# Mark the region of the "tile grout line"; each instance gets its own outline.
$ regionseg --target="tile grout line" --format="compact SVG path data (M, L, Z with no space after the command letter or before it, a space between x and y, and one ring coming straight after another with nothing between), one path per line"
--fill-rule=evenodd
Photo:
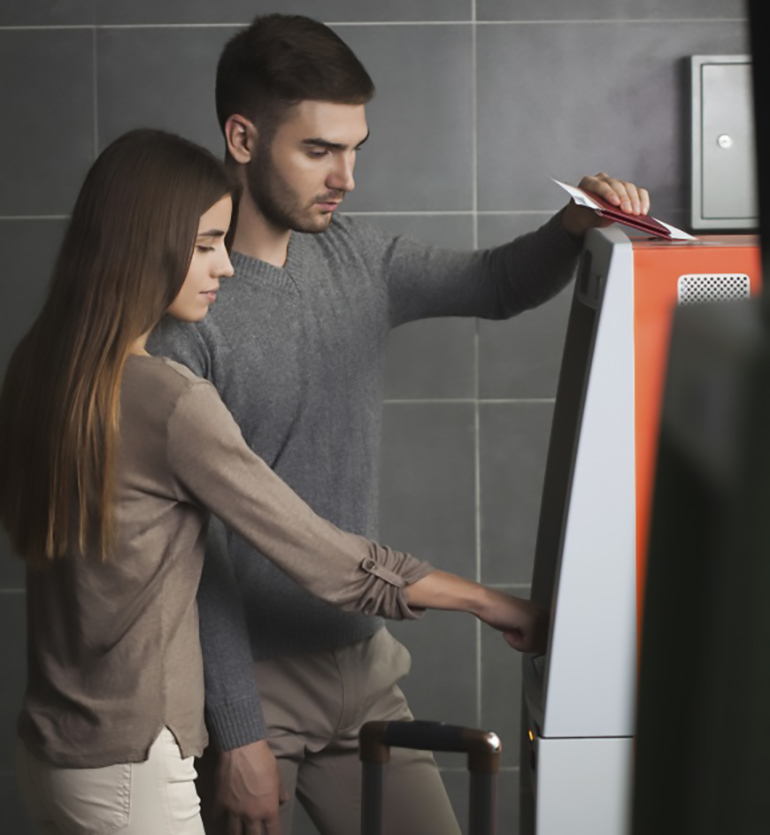
M495 398L483 399L480 402L486 405L519 404L555 404L555 397L551 397L549 398Z
M521 591L531 589L531 583L487 583L486 585L491 588L500 589L508 589L517 590Z
M476 25L477 9L477 0L472 0L471 12L473 25L471 35L471 100L472 122L471 162L472 188L473 236L473 250L478 249L478 121L478 109L477 105L478 97L477 48L477 29Z
M475 580L480 583L482 574L481 535L481 495L480 422L479 396L480 384L480 325L477 317L474 329L474 494L475 512ZM476 0L471 0L471 111L472 117L471 134L472 218L472 243L474 251L478 249L478 163L477 144L478 140L477 83L477 43L476 32L477 4ZM476 622L476 726L480 728L482 720L482 684L483 678L481 621Z
M383 405L444 405L467 404L492 405L529 404L551 404L555 403L555 398L526 398L486 399L476 397L472 398L445 398L383 399Z
M94 161L97 157L99 152L99 140L98 125L99 119L98 96L98 64L97 41L97 30L95 26L92 35L92 76L93 98L93 117L94 121L93 128L93 144Z
M73 30L80 31L94 28L94 24L61 24L57 25L16 25L0 26L0 32L9 31L9 32L20 31L71 31Z
M705 24L748 23L748 18L674 18L670 19L654 18L607 19L545 20L488 20L426 21L349 21L327 22L329 27L345 27L364 26L379 27L392 26L396 27L423 26L490 26L577 25L611 24L615 25L634 24L653 24L657 25L680 24ZM235 21L223 23L196 23L92 24L12 25L0 26L0 31L36 31L97 29L114 30L157 29L195 29L240 28L248 26L251 21L239 22Z
M596 18L598 19L552 20L490 20L478 21L479 25L489 26L510 25L524 26L535 25L564 25L587 24L655 24L688 23L747 23L749 18L675 18L669 19L657 18L643 19L645 18L614 19Z
M439 210L434 211L430 210L415 211L411 210L389 211L348 211L344 210L340 213L351 216L457 216L516 215L540 214L550 216L556 213L559 209L549 210L545 209L527 210L479 210L472 208L467 210L457 210L453 211Z
M467 768L451 766L439 766L439 771L443 773L447 773L468 774L468 770ZM516 773L520 771L520 766L501 766L499 769L499 773Z

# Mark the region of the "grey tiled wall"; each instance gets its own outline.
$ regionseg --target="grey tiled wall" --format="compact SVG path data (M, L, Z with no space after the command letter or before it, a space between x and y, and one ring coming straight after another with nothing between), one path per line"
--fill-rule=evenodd
M256 13L277 10L309 14L330 23L354 47L375 78L379 92L368 110L373 136L360 156L356 191L346 205L385 227L446 247L489 247L538 225L562 204L549 176L572 181L604 168L649 186L658 215L678 225L686 224L686 103L684 57L697 53L745 53L748 46L741 0L284 0L270 3L263 0L5 0L0 6L0 250L3 262L0 314L0 369L37 308L76 190L95 153L120 132L141 125L165 126L221 151L213 107L213 71L221 44ZM506 323L447 320L409 325L394 333L388 354L381 495L381 539L430 559L438 565L527 593L547 441L568 303L565 293L543 308ZM516 833L519 661L498 636L459 615L435 614L393 630L411 649L415 665L405 688L418 715L493 728L506 745L500 791L500 833ZM4 832L25 833L12 778L12 724L23 684L23 573L0 538L0 811ZM441 760L447 786L461 816L467 815L467 782L461 762L448 757ZM294 833L312 833L309 822L300 817Z

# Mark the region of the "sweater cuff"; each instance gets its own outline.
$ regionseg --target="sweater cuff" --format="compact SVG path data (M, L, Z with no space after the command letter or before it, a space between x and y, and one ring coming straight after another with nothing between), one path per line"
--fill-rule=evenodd
M241 747L267 738L268 734L267 728L258 698L249 698L214 707L206 706L207 725L211 741L215 749L221 752Z
M569 232L564 226L563 217L566 207L563 207L560 211L555 214L545 225L554 236L554 244L559 247L567 254L575 256L579 254L583 246L585 235L575 235Z
M435 570L433 566L427 562L423 561L415 561L415 563L403 576L404 584L400 589L398 595L398 608L399 612L398 617L393 619L414 620L421 618L425 613L425 609L416 607L409 605L406 599L408 586L422 579Z

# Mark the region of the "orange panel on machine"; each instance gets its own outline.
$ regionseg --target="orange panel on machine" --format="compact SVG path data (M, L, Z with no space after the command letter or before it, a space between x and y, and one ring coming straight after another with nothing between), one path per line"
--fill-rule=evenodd
M672 315L677 302L678 278L689 274L745 274L749 276L752 295L760 288L760 258L757 239L753 236L705 236L695 241L682 242L634 241L634 330L635 354L636 520L637 587L637 610L640 628L646 568L646 554L657 451L658 432Z

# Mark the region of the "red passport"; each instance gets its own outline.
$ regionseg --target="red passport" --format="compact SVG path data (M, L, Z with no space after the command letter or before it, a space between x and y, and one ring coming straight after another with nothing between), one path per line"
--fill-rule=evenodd
M592 192L586 195L602 207L596 212L601 216L642 231L655 237L672 239L672 233L668 228L654 218L648 215L635 215L624 212L618 207L614 206L599 195Z
M667 240L696 240L692 235L667 224L663 223L648 215L638 215L628 214L596 194L564 183L552 178L554 182L569 193L573 200L579 205L590 208L598 214L612 221L631 227L651 236Z

